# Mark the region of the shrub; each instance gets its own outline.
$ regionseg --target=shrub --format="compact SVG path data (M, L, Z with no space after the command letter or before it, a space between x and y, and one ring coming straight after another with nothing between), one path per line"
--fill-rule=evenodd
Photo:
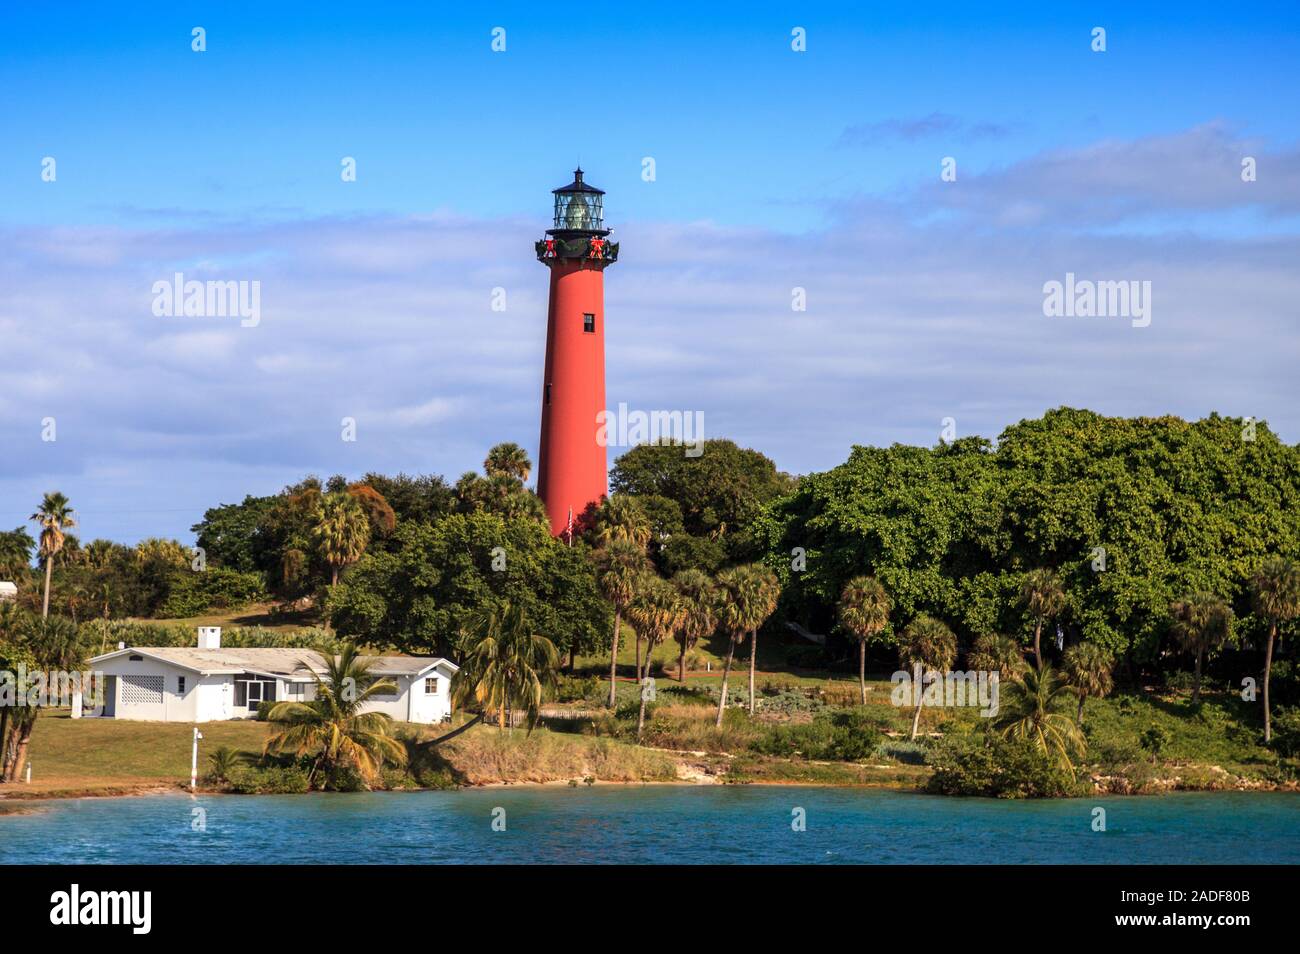
M212 567L200 572L183 572L172 578L167 597L157 615L166 618L180 618L197 616L213 608L237 608L268 598L262 576L257 573L245 573L221 567Z
M873 752L873 757L892 759L905 764L916 765L922 765L926 763L928 750L926 745L917 742L898 740L887 740L880 743Z
M232 774L238 770L240 763L240 759L236 752L227 746L220 746L208 755L209 770L205 778L210 783L226 783Z
M1158 758L1172 740L1170 732L1161 725L1152 725L1141 734L1140 741L1142 748L1150 752L1153 758Z
M560 676L555 689L555 698L557 702L568 703L599 699L607 689L607 684L597 677L593 676L584 677Z
M1300 756L1300 707L1294 707L1281 710L1272 719L1273 735L1272 745L1277 752L1285 757L1295 758Z
M241 794L297 794L309 791L307 772L295 765L293 766L244 767L233 770L228 780L228 790Z
M397 790L412 789L418 786L416 782L405 770L393 767L383 767L380 773L381 785L384 790Z
M752 743L753 750L763 754L786 757L800 755L808 759L835 761L859 761L870 757L883 738L876 715L861 708L818 712L811 722L799 724L787 724L772 726Z
M983 737L967 736L941 739L930 747L928 760L934 769L926 790L934 794L1010 798L1061 797L1078 793L1079 787L1072 772L1059 766L1044 752L1029 740L1007 740L986 733Z

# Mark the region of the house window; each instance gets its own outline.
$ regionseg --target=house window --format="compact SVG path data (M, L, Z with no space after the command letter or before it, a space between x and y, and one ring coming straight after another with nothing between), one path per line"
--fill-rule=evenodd
M186 688L186 677L182 676L178 676L177 681L177 691L179 695L184 695Z
M594 333L595 329L595 315L591 313L584 313L583 318L583 329L584 333Z
M436 677L430 677L425 679L424 684L424 690L426 695L436 695L438 681Z
M396 679L388 678L385 678L381 680L390 684L385 688L381 688L374 694L373 698L396 698L400 695L401 691L400 685Z
M276 681L249 678L237 678L234 683L234 706L255 711L262 701L276 701Z
M128 656L128 661L143 661L143 657L141 655L133 654Z

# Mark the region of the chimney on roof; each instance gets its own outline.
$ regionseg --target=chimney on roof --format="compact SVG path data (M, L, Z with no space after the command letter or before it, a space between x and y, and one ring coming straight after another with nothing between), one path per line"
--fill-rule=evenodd
M200 626L198 629L198 649L219 649L221 642L221 627L205 626Z
M117 650L121 650L126 648L124 641L119 641L117 645Z

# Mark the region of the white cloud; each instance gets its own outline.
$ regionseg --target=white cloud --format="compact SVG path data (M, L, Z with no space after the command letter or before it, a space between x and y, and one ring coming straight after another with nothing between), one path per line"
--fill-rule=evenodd
M957 417L959 433L994 436L1008 423L1066 403L1116 414L1255 414L1294 442L1300 435L1294 302L1300 300L1300 241L1295 234L1142 230L1098 235L1091 226L1212 206L1284 217L1293 208L1288 153L1258 149L1262 171L1283 181L1251 193L1216 181L1238 145L1220 126L1052 154L911 196L843 205L825 231L794 236L706 223L620 222L621 261L606 272L607 398L611 405L705 411L707 433L750 442L793 472L823 468L844 460L852 443L934 442L943 416ZM475 221L438 216L314 220L266 225L200 223L192 229L0 230L0 499L28 503L52 487L124 514L112 531L126 537L181 532L201 514L184 509L275 489L308 473L439 472L452 477L479 464L491 443L510 439L536 451L548 276L532 255L545 221ZM147 289L182 264L207 261L224 277L262 281L262 323L256 328L179 327L149 314ZM1151 280L1156 303L1151 325L1043 318L1041 287L1069 270L1084 278ZM59 446L41 445L34 419L60 414ZM358 417L357 443L338 440L343 416ZM808 311L790 310L794 286L807 289ZM508 310L491 311L491 289L507 289Z

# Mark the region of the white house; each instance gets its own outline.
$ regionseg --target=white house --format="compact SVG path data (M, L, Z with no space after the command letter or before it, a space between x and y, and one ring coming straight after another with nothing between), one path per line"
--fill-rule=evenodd
M200 627L197 648L151 647L125 647L89 660L92 671L103 674L105 694L100 718L193 723L254 717L261 701L308 701L315 697L316 676L326 674L326 659L318 652L305 649L259 648L221 648L219 627ZM426 656L367 656L371 675L396 684L395 694L371 698L362 711L382 711L397 721L433 724L450 718L450 680L459 667L445 658Z
M17 597L17 589L16 584L11 581L0 581L0 602L16 601Z

